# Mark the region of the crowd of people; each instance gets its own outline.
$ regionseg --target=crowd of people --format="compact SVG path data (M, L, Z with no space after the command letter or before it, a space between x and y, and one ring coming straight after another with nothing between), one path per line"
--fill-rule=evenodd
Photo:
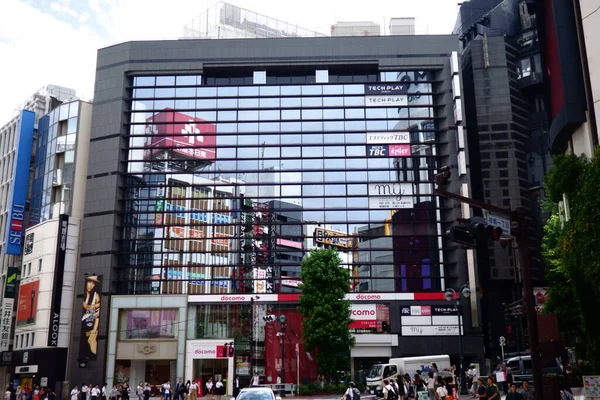
M56 400L56 394L48 388L42 388L39 386L35 386L32 388L19 386L15 389L11 386L7 386L4 397L4 400Z

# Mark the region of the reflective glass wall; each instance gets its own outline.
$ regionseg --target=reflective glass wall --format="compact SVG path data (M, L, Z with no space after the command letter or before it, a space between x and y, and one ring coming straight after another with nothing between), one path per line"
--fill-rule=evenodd
M195 294L252 292L267 293L298 285L297 268L282 268L283 260L300 259L317 246L339 248L343 265L352 271L351 288L355 291L438 291L443 270L443 253L440 248L439 213L432 183L437 154L434 71L393 71L376 74L337 75L331 71L320 70L302 75L271 76L268 71L249 71L247 76L132 76L128 173L125 183L120 268L120 293L182 293ZM304 229L284 229L289 224Z

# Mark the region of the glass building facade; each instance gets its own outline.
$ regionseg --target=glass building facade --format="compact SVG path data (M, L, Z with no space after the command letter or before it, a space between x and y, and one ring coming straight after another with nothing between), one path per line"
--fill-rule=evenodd
M370 71L363 73L338 73L325 69L309 71L261 71L249 69L225 75L134 76L131 80L129 147L124 205L120 290L121 294L176 293L183 294L275 292L298 277L301 258L318 243L345 251L342 264L353 272L353 291L440 291L445 273L437 199L432 194L438 144L436 133L436 106L433 102L440 85L435 70ZM324 228L290 230L315 223ZM292 223L285 215L291 211L297 216Z

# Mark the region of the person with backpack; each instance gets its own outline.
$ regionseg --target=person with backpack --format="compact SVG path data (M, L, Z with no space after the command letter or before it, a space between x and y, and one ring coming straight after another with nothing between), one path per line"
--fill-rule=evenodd
M385 381L384 379L384 384L383 393L384 399L389 400L398 400L398 396L393 387L390 383L390 381L386 379Z
M355 383L351 381L350 383L349 381L348 387L344 394L341 398L341 400L360 400L360 391L355 387Z
M435 394L436 392L436 399L443 400L447 399L446 398L449 394L445 384L444 381L441 376L437 376L437 388Z

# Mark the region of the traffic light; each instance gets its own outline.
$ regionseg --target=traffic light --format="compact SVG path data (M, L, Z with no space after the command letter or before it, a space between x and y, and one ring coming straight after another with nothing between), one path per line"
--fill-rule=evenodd
M463 245L469 247L475 247L475 238L468 229L458 226L454 226L446 233L448 233L452 241Z
M503 232L502 228L492 225L488 225L484 218L480 217L473 217L469 219L470 225L469 230L473 236L477 239L484 240L490 240L499 241L501 237Z
M516 331L515 333L514 325L511 323L507 323L505 326L505 334L506 344L509 345L515 345L515 337Z

